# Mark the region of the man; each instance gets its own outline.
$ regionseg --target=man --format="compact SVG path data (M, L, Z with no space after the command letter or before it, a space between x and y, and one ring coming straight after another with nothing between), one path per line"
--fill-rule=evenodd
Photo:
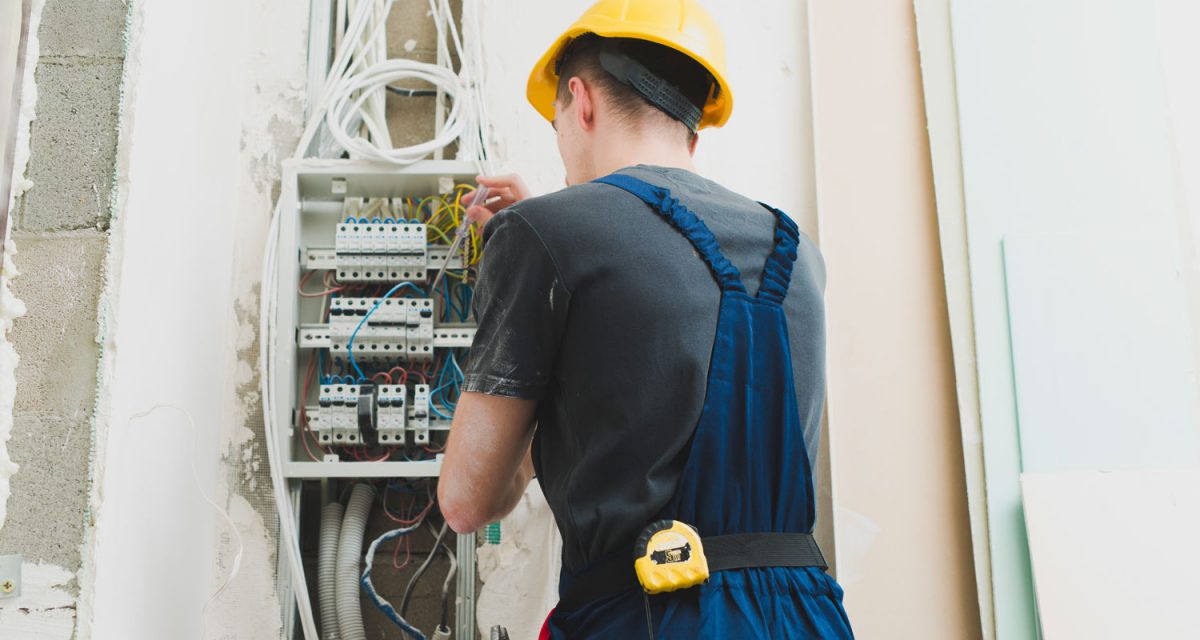
M528 89L531 102L555 127L569 187L534 199L517 177L480 178L499 201L471 208L470 216L485 227L485 249L473 308L479 327L450 435L439 491L440 508L454 530L467 533L505 515L522 495L535 470L564 539L559 604L547 621L544 636L559 638L852 638L838 585L828 576L811 536L814 514L812 473L824 395L823 265L818 252L787 217L697 175L692 159L699 127L723 125L732 111L732 94L724 76L723 42L714 20L692 0L601 0L557 41L533 70Z

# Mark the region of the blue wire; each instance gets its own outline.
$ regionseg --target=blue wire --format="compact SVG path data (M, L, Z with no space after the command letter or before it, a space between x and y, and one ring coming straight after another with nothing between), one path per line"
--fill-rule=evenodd
M430 394L431 401L430 406L431 411L444 419L452 418L438 410L435 403L441 403L442 407L453 413L456 407L456 400L450 400L446 394L446 388L452 388L456 399L459 392L461 382L465 379L453 353L452 352L439 374L436 387Z
M469 285L463 284L458 288L460 301L459 309L460 319L465 322L468 318L471 302L473 295L473 290Z
M375 606L406 633L420 640L427 640L425 636L400 616L393 606L379 595L372 584L371 577L375 552L379 545L390 540L412 533L420 526L421 521L411 526L392 530L385 533L371 543L365 558L366 562L366 568L360 579L361 588L365 591Z
M446 319L450 320L450 312L452 311L461 318L463 314L462 313L461 308L457 307L452 300L449 291L448 283L444 279L442 292L446 308Z
M452 419L451 416L447 415L443 413L437 409L435 404L431 402L430 405L430 411L436 415L440 418L444 420L448 420Z
M418 294L423 294L423 292L411 282L403 282L394 286L378 300L362 318L352 333L347 345L348 356L350 363L358 374L359 380L367 380L365 375L354 358L353 347L354 340L360 330L369 318L379 307L388 298L401 289L406 287L410 288Z

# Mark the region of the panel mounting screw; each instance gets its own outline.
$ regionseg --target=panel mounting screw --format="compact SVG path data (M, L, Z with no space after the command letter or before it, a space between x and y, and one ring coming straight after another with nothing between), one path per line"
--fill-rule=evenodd
M0 585L0 591L3 591L5 593L12 593L15 588L15 583L11 580L4 580Z

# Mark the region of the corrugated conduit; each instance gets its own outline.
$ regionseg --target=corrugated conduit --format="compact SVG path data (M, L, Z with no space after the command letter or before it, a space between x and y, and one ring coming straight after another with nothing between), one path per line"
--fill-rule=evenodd
M346 510L339 535L335 580L336 596L336 616L342 640L367 640L360 602L360 569L367 519L375 498L375 489L369 483L355 485Z
M318 595L322 640L341 640L341 636L337 616L335 585L340 538L344 509L342 503L334 501L327 504L322 509L320 529L318 565Z

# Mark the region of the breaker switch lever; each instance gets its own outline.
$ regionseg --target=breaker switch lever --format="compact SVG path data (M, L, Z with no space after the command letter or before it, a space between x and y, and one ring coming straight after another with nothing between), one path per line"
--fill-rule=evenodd
M361 384L357 401L357 414L359 430L362 436L363 443L368 446L376 446L378 442L376 407L376 393L377 387L373 384Z

